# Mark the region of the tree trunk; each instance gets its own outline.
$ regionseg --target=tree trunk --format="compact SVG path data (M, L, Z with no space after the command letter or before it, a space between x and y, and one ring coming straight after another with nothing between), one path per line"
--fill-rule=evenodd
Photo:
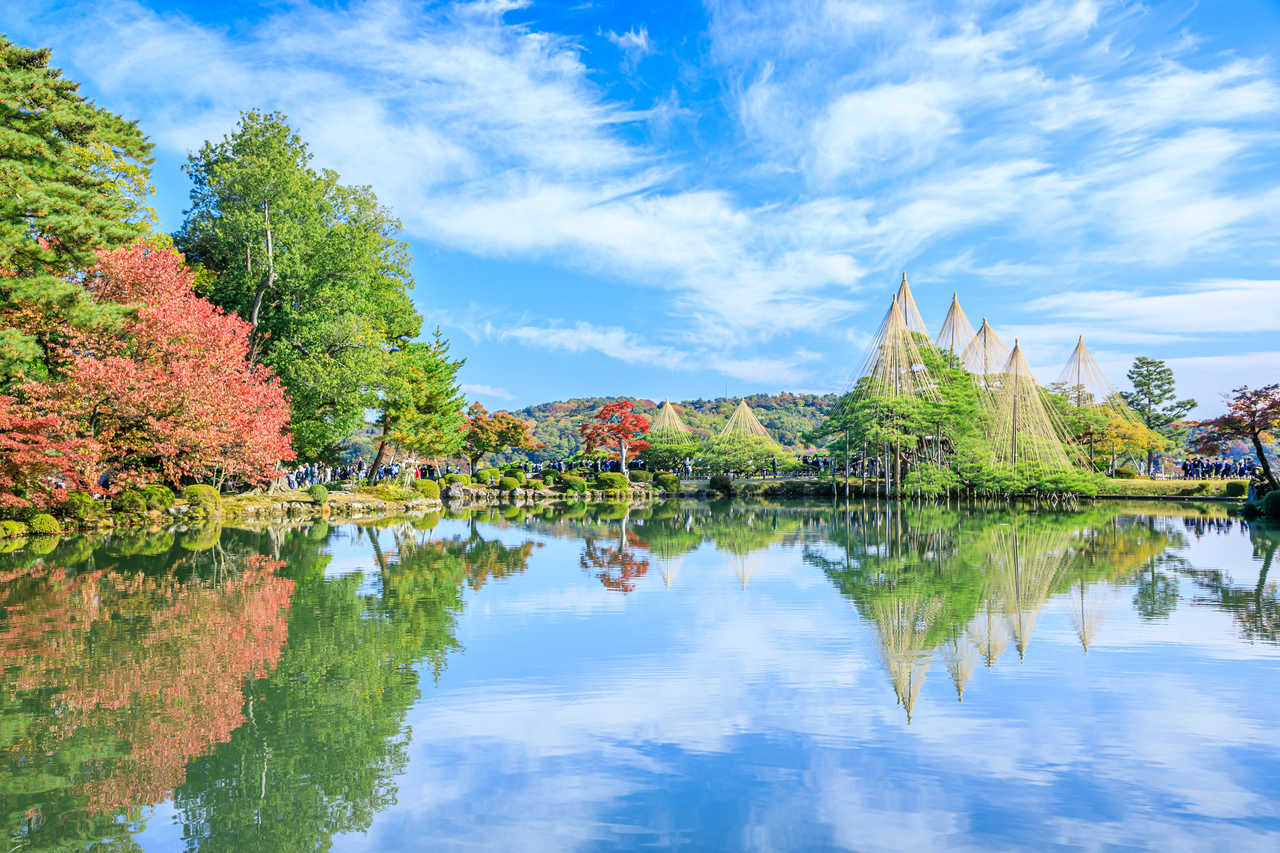
M264 222L267 262L267 271L265 279L256 292L249 319L252 327L251 338L251 360L256 362L258 354L257 343L261 308L267 291L274 287L276 280L276 273L274 267L274 248L273 231L270 220L269 202L264 202Z
M384 412L382 419L382 432L378 449L370 469L368 481L370 485L374 485L377 470L385 457L388 442L389 424L389 420Z
M1264 474L1272 489L1280 489L1280 483L1278 483L1275 475L1271 468L1260 439L1259 432L1255 429L1250 429L1250 436Z

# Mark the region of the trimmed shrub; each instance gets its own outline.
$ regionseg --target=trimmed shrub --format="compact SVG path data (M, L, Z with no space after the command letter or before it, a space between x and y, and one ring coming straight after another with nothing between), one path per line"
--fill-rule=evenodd
M39 535L59 534L62 530L61 526L53 516L46 513L38 513L31 518L29 524L29 529L31 533Z
M28 531L28 525L22 521L12 520L0 520L0 536L7 538L22 537L27 535Z
M62 514L66 517L81 520L90 519L95 513L95 502L91 496L83 492L70 492L62 506Z
M725 495L730 495L733 491L732 481L729 476L722 474L712 475L709 481L709 491L718 492Z
M166 485L156 483L147 486L141 489L148 508L153 510L164 511L171 507L175 499L174 493Z
M425 478L414 481L414 490L423 497L429 499L439 499L440 495L440 488L438 482Z
M646 483L654 481L654 476L652 472L647 470L633 470L629 472L629 478L630 482L641 482Z
M500 491L507 492L513 491L519 489L523 483L514 477L507 476L503 476L498 482L497 486Z
M629 491L630 485L626 475L618 472L602 472L595 478L594 488L598 490L615 491Z
M112 502L115 512L131 515L141 515L146 513L147 509L146 499L140 491L128 490L115 497Z
M657 474L654 478L655 486L662 491L674 494L680 491L680 479L674 474L664 472Z
M1228 481L1225 486L1225 495L1228 497L1244 497L1247 492L1247 484L1241 481Z
M593 473L590 468L580 467L572 470L570 473L576 476L586 479L591 477Z
M328 500L328 490L321 484L315 483L308 488L307 493L312 500L318 504L325 504Z
M558 472L552 469L545 469L538 474L538 476L546 485L552 485L557 482L559 477Z
M1265 495L1261 500L1261 505L1263 513L1267 518L1272 519L1280 520L1280 490L1274 490Z
M522 483L527 481L527 477L522 467L513 465L509 465L502 468L502 475L506 477L510 477L515 479Z
M1119 467L1115 469L1113 476L1117 479L1137 479L1138 475L1134 470L1124 467Z
M217 490L210 486L203 484L193 484L183 489L182 494L183 499L195 510L206 514L216 511L220 506L221 500Z
M587 482L585 478L572 474L566 474L561 477L559 481L566 491L573 493L582 493L587 491Z
M468 485L472 483L471 477L465 474L457 473L453 473L445 475L444 479L447 484L461 484Z
M474 481L479 484L492 486L501 478L502 474L500 471L494 468L482 468L475 471Z

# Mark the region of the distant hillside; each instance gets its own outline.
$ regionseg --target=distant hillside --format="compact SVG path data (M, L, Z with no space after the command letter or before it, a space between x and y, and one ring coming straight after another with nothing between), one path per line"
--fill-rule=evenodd
M579 426L606 404L624 398L616 397L592 397L545 403L514 411L517 416L535 423L534 434L547 448L527 454L532 461L564 458L579 450ZM836 401L836 395L815 395L782 393L773 395L759 394L744 397L759 419L777 441L787 446L799 446L801 433L817 425L830 405ZM701 399L672 403L687 425L700 435L711 435L724 426L740 398L718 398L709 400ZM652 419L662 402L631 397L639 412Z

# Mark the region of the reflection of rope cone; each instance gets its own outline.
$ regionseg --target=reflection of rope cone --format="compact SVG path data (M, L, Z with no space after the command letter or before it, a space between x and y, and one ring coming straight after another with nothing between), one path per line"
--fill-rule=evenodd
M885 663L893 685L898 703L902 705L910 723L915 703L926 676L929 656L928 632L942 610L937 601L917 597L909 598L884 598L874 600L869 607L870 614L879 631Z
M1110 608L1116 599L1116 592L1110 585L1095 583L1086 587L1082 579L1077 583L1076 596L1076 605L1073 609L1073 621L1077 636L1086 654L1097 631Z
M978 656L977 650L962 634L957 634L945 645L944 654L947 669L955 686L958 700L963 701L964 691L976 668Z
M665 558L663 570L662 574L665 588L669 589L672 582L678 573L680 562L678 559Z
M1020 658L1024 657L1041 608L1067 564L1071 531L1039 530L1029 534L1020 534L1015 526L997 532L993 547L996 580L1004 606L1006 621Z
M970 638L987 668L991 668L1004 652L1007 645L1008 636L1002 623L995 612L995 602L989 600L982 613L978 614L973 621L969 630Z
M738 566L735 570L736 575L740 581L741 587L745 591L748 581L754 573L756 568L754 560L749 560L745 557L740 556Z

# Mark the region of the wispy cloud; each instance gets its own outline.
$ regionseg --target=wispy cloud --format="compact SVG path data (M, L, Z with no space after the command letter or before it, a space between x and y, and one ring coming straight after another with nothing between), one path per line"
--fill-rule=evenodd
M463 383L460 387L465 394L471 397L487 397L502 400L511 400L515 399L515 395L505 389L483 384L473 384Z
M634 68L645 57L655 52L655 48L650 38L646 27L642 26L638 28L633 27L622 33L611 30L604 33L606 38L624 53L628 68Z

